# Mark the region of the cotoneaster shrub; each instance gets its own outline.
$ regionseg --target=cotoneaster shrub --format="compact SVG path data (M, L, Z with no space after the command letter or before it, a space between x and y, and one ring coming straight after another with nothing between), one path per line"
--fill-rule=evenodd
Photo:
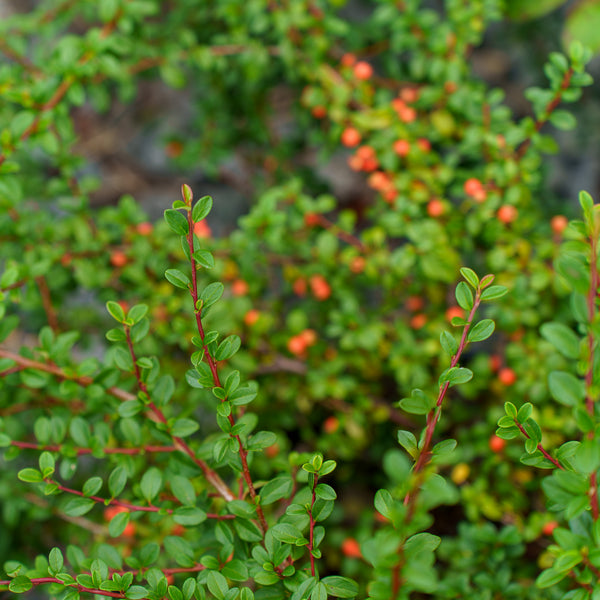
M517 121L503 102L503 91L489 89L472 74L469 56L501 9L499 2L446 2L441 13L416 2L374 4L368 20L350 24L329 5L183 2L172 8L153 1L47 4L3 22L5 62L1 70L0 234L2 238L1 411L6 467L0 475L4 526L0 549L14 593L29 587L23 577L55 577L67 556L69 573L84 575L81 586L119 595L132 581L105 583L114 570L136 570L135 594L238 596L242 575L253 575L257 596L355 594L353 583L311 579L312 571L357 579L360 596L386 597L425 593L448 597L502 593L512 597L556 596L591 593L585 541L562 549L573 552L540 580L551 587L541 593L531 582L563 551L544 552L552 526L585 535L581 514L594 513L575 493L578 512L553 499L548 509L532 441L523 465L521 446L493 434L504 404L536 407L546 447L556 450L588 433L561 374L572 367L556 349L556 323L574 324L569 288L556 262L567 218L547 215L542 153L556 150L551 127L571 128L577 123L563 103L576 101L592 79L583 71L590 54L575 43L566 55L553 52L545 69L549 88L528 90L533 115ZM241 337L240 349L222 366L259 385L251 415L238 407L252 478L268 512L268 527L291 523L299 531L269 542L268 557L248 554L264 524L247 501L251 487L223 414L215 421L215 397L190 370L189 356L200 366L185 289L190 270L180 217L153 224L130 195L113 207L90 210L90 194L103 183L76 150L79 108L107 111L118 101L126 105L160 77L194 108L163 140L175 164L215 172L234 151L247 167L253 206L232 235L213 240L207 201L196 203L197 290L225 291L203 319L203 328ZM434 437L448 453L425 465L428 452L414 449L441 372L454 346L445 333L465 324L479 280L470 278L454 294L462 265L495 277L511 293L485 308L481 319L493 319L498 327L489 342L468 348L460 363L478 375L448 398ZM281 516L275 510L306 484L298 503L311 504L311 490L321 457L338 465L328 478L318 497L330 511L325 538L306 512ZM315 168L341 152L356 180L354 197L343 201ZM43 476L85 496L63 506L51 481L43 498L14 477L18 471L26 481ZM592 491L590 466L575 464L575 489ZM104 305L133 335L139 379L124 330L112 330ZM283 85L292 101L273 119L272 100ZM158 413L149 408L143 386L156 389ZM228 486L237 499L219 514L210 503L230 502ZM123 474L129 476L128 496L118 500ZM52 574L42 559L28 572L38 551L50 558ZM306 552L302 538L320 547L321 557ZM159 571L144 569L155 564L175 587L169 592ZM110 500L105 512L90 496ZM235 491L230 469L243 475ZM196 567L200 578L188 584L190 570ZM276 582L287 568L288 588ZM529 409L516 418L525 429ZM431 487L414 494L424 477ZM238 345L232 337L221 358ZM530 423L524 432L538 441Z

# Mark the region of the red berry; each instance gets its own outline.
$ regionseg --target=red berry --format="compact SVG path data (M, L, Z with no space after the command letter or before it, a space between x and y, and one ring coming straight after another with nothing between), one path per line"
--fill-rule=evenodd
M498 373L498 378L501 383L506 386L512 386L516 382L517 378L516 373L512 369L508 367L503 367L505 368L500 369Z
M445 211L444 203L440 200L435 198L428 203L427 207L427 211L428 215L435 218L441 216Z
M465 181L463 188L465 193L470 196L476 198L480 197L482 192L486 192L481 181L475 178L470 178Z
M124 266L128 263L128 259L124 251L116 250L111 253L110 258L110 263L115 267L119 268Z
M143 236L147 236L151 234L153 230L153 226L152 223L148 222L144 222L137 225L136 229L138 233L139 234Z
M340 424L338 418L334 416L331 416L324 420L323 427L323 431L328 434L335 433L339 428Z
M320 119L324 118L327 114L327 110L325 106L319 105L312 108L312 114L315 118Z
M306 294L307 288L307 283L305 279L303 278L298 278L293 282L292 287L295 294L299 296L303 296Z
M297 335L303 339L307 346L313 346L317 341L318 336L314 329L306 329Z
M354 75L357 79L362 80L366 80L370 79L373 74L373 68L368 62L364 61L358 61L354 66Z
M409 323L410 327L415 330L419 330L425 326L427 322L427 317L424 313L415 314L411 319Z
M288 340L287 345L288 350L293 354L297 356L304 354L307 346L306 342L301 336L297 335L293 336Z
M232 282L231 292L235 296L243 296L247 294L249 289L248 283L242 279L237 279Z
M358 145L361 140L361 136L358 130L352 127L346 127L342 133L341 137L341 141L344 146L349 147L354 147Z
M311 227L319 224L320 220L320 216L318 214L314 213L306 213L304 217L304 221L307 226Z
M500 453L504 448L507 442L503 439L494 434L490 437L489 442L489 446L493 453Z
M249 309L244 316L244 322L247 326L251 326L255 324L258 320L260 317L260 311L259 311L255 309Z
M568 224L568 219L563 215L557 215L551 218L551 227L553 232L558 235L562 234L565 229L567 228Z
M559 525L557 521L553 520L548 522L543 525L542 532L543 534L548 536L552 535L553 532Z
M356 56L351 53L347 53L342 56L341 61L340 61L342 65L346 67L350 67L354 65L356 62Z
M400 93L400 97L404 102L408 103L412 103L417 101L419 97L419 89L415 87L407 87L402 89Z
M360 549L360 545L356 539L348 537L344 540L341 547L342 553L346 556L350 558L362 558L362 554Z
M445 316L447 320L451 322L451 320L455 317L464 318L464 311L461 307L457 306L452 306L446 310Z
M516 220L518 216L518 212L517 208L512 205L503 205L498 209L497 214L498 218L502 223L507 224L511 223Z
M404 157L408 155L410 151L410 145L408 141L401 139L394 142L393 147L394 152L400 156Z
M321 301L325 300L330 297L331 293L331 288L329 284L326 280L322 275L317 274L312 276L309 281L311 289L313 294L316 299Z
M203 220L198 222L194 223L194 234L199 238L212 238L212 232L205 220Z
M363 272L366 265L366 259L361 256L357 256L352 258L349 267L351 272L355 274L359 274L359 273Z

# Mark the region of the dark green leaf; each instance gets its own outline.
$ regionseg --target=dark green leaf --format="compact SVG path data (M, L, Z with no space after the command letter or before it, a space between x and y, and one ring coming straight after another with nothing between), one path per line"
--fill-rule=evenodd
M212 208L213 203L213 199L209 196L204 196L197 201L193 208L192 215L192 219L195 223L204 219L210 212Z
M175 232L176 234L184 236L188 234L188 220L182 213L175 209L168 209L164 211L164 217L171 230Z

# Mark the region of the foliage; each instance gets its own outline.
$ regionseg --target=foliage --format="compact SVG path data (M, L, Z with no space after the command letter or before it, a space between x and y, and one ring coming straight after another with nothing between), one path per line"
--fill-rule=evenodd
M502 90L489 88L473 74L469 58L503 7L495 0L447 1L439 12L413 0L374 3L361 23L349 22L338 2L182 2L170 7L156 0L105 0L101 3L47 3L1 23L0 110L0 255L0 442L6 467L1 471L3 588L17 595L42 585L50 596L71 600L83 593L130 599L217 600L435 597L594 598L598 595L598 472L600 451L596 434L598 245L600 220L590 195L581 193L582 223L547 214L543 154L558 150L550 131L576 127L576 117L563 106L578 101L591 80L584 67L592 54L578 43L548 56L546 86L526 90L532 114L517 120L506 106ZM102 183L78 148L83 111L109 112L132 101L159 80L193 109L173 117L173 129L163 139L175 167L215 174L234 156L250 173L251 207L232 234L213 239L210 226L219 201L186 184L161 221L153 224L130 194L113 206L97 209L90 200ZM341 155L352 190L345 200L321 166ZM274 97L283 87L291 101L274 115Z

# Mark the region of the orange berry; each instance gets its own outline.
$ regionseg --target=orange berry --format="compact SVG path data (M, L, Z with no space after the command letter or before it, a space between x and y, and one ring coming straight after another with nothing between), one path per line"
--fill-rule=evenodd
M212 232L209 226L205 220L203 220L198 222L194 223L194 234L199 238L212 238Z
M143 236L147 236L151 234L153 230L153 226L152 223L148 222L145 222L141 223L136 226L136 230L138 234Z
M449 94L451 94L455 92L458 88L458 86L455 82L451 81L447 81L444 85L444 90Z
M249 290L248 284L245 280L241 279L237 279L232 282L231 291L234 296L243 296L247 294Z
M421 310L424 306L424 301L422 297L418 296L409 296L406 300L405 305L408 310L412 312Z
M506 386L512 386L516 382L517 378L516 374L513 369L507 367L503 367L505 368L500 369L498 373L498 378L501 383Z
M321 301L325 300L330 297L331 293L331 288L329 284L326 280L322 275L317 274L312 276L309 281L312 292L316 299Z
M347 53L342 56L341 61L340 61L342 65L346 67L350 67L354 65L356 62L356 56L351 53Z
M485 191L483 185L480 180L474 178L470 178L465 181L463 186L464 192L468 195L472 197L476 197L480 195L481 191Z
M548 536L552 535L553 532L559 525L557 521L553 520L548 522L543 525L542 532L543 534Z
M359 273L363 272L366 265L366 259L361 256L357 256L352 258L349 267L351 272L355 274L359 274Z
M182 154L183 150L183 142L176 140L171 140L166 144L165 151L166 155L170 158L177 158Z
M298 356L303 354L305 352L307 345L305 340L301 336L297 335L293 336L288 340L287 345L288 350L293 354Z
M279 444L275 443L265 448L265 455L269 458L274 458L279 454L280 450Z
M420 313L413 316L410 320L409 324L412 329L418 330L424 327L427 322L427 317L424 313Z
M389 519L388 519L379 512L376 509L374 512L375 520L381 523L388 523L389 521Z
M118 268L123 267L127 264L128 260L127 256L124 252L119 250L116 250L111 253L110 258L110 262L113 266Z
M495 453L500 453L504 448L507 442L503 439L494 434L490 437L489 442L489 448Z
M497 216L500 221L505 224L508 224L516 220L518 216L518 212L517 208L512 205L502 205L497 212Z
M319 224L320 222L320 215L319 215L315 213L306 213L304 216L304 222L307 226L311 227Z
M428 153L431 149L431 144L428 139L424 138L419 138L417 141L417 145L420 150L425 153Z
M256 309L250 309L250 310L246 312L243 319L245 324L250 327L251 326L252 326L259 320L260 316L260 312Z
M367 80L371 78L373 74L373 68L368 62L364 61L358 61L354 66L354 75L357 79L362 80Z
M342 543L341 548L342 552L346 557L353 558L362 558L362 554L360 549L360 545L356 539L350 537L345 539Z
M395 111L399 114L406 108L407 108L406 104L403 99L399 98L395 98L391 101L391 105L394 111Z
M409 123L415 121L417 117L417 113L415 109L411 107L406 107L399 111L398 110L398 115L401 120L405 123Z
M63 254L61 257L60 261L63 266L67 266L71 263L73 258L71 254L67 252L68 253Z
M391 184L390 176L381 171L375 171L369 176L368 181L369 186L376 190L382 191Z
M316 105L318 106L313 107L311 112L314 117L318 119L320 119L324 118L327 114L327 110L325 106L321 105Z
M401 139L394 142L393 147L394 152L400 156L404 157L408 155L410 151L410 145L408 141Z
M417 101L419 97L419 89L415 87L406 87L401 90L399 95L402 100L407 103L412 103Z
M293 282L292 287L295 294L299 296L303 296L306 294L307 288L307 283L305 279L303 278L298 278Z
M455 317L464 318L464 311L461 307L457 306L452 306L446 310L445 315L446 319L450 322Z
M317 334L315 330L310 328L302 331L299 335L305 342L307 346L311 346L315 344L318 338Z
M379 163L377 159L375 158L368 158L363 161L363 163L362 170L366 172L372 172L378 169L379 167Z
M398 196L398 192L394 187L390 187L381 193L385 201L391 204L395 201Z
M443 202L435 197L428 203L427 207L427 211L428 215L435 218L441 216L445 212L445 208Z
M356 155L360 157L361 159L365 160L375 158L376 154L374 148L369 145L361 145L356 151Z
M364 159L363 159L359 156L355 154L348 158L348 164L353 171L360 171L363 169L364 163Z
M180 536L184 534L185 532L185 528L182 524L176 524L172 527L171 531L171 535L176 536Z
M490 370L493 372L497 372L501 367L502 363L502 359L499 355L495 354L491 354L493 355L490 355L489 360Z
M339 428L340 424L338 418L334 416L329 416L323 423L323 431L328 434L332 434L336 432Z
M568 219L563 215L557 215L551 218L551 227L553 232L558 235L562 234L565 229L567 228L568 224Z
M174 575L172 574L168 574L166 577L167 582L169 585L173 585L174 583Z
M341 137L341 141L344 146L349 147L354 147L358 145L361 140L361 136L360 132L356 129L352 127L348 127L343 130Z

